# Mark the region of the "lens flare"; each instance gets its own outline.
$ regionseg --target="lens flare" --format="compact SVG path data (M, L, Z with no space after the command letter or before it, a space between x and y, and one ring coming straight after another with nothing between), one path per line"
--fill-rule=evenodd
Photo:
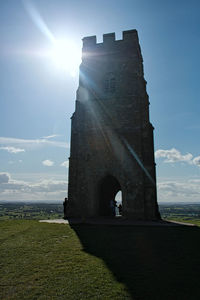
M79 47L74 43L68 39L57 39L54 35L50 30L37 9L31 0L23 0L24 7L29 15L33 22L44 35L51 43L52 46L50 50L46 52L46 55L49 56L58 68L65 70L70 73L70 74L73 78L78 73L79 65L81 61L81 55Z
M80 63L80 54L77 47L76 46L72 41L59 39L61 40L55 40L53 44L52 51L50 51L50 56L53 62L54 62L56 66L65 70L69 71L69 72L71 76L75 76L78 70L78 67Z

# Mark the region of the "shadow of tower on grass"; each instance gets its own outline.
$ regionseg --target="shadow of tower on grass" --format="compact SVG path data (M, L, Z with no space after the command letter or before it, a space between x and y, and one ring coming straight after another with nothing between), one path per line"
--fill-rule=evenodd
M197 299L200 292L199 280L200 268L200 233L199 228L182 226L178 227L160 227L134 226L114 226L92 225L71 225L79 238L82 244L84 251L103 260L118 282L124 284L128 291L131 299Z

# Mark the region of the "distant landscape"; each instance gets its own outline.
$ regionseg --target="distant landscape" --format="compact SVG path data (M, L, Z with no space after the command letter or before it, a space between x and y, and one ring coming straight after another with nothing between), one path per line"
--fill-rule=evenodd
M56 203L31 203L13 202L11 203L5 202L0 204L0 220L17 219L42 220L40 219L54 219L63 218L63 205ZM159 208L162 218L168 220L172 220L188 222L194 223L200 226L200 203L194 203L191 204L187 203L179 203L181 204L173 203L166 203L162 204L159 204Z
M198 203L191 203L193 204L187 203L180 203L182 204L173 203L171 204L167 203L165 204L160 204L159 207L162 218L164 219L181 221L192 222L200 225L200 204Z
M16 202L8 203L4 202L6 203L0 203L0 220L17 219L42 220L40 219L55 219L62 218L63 216L63 205L61 204L38 203L22 203Z

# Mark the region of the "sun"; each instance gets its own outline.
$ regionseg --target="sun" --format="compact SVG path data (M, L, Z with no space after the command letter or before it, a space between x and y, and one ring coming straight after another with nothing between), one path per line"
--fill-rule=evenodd
M63 39L55 40L52 49L50 52L50 56L53 61L58 68L65 70L73 77L75 77L78 71L78 68L80 64L81 60L81 56L80 51L77 45L71 41Z

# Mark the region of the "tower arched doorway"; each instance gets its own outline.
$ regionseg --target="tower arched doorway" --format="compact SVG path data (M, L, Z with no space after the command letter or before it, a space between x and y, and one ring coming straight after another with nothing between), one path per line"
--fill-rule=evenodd
M117 203L116 212L116 216L122 216L122 191L120 191L122 190L118 191L115 197L116 205Z
M121 188L120 184L117 179L113 176L109 175L105 176L100 183L99 188L99 215L102 216L116 216L116 207L117 203L115 199L116 194L121 190Z

